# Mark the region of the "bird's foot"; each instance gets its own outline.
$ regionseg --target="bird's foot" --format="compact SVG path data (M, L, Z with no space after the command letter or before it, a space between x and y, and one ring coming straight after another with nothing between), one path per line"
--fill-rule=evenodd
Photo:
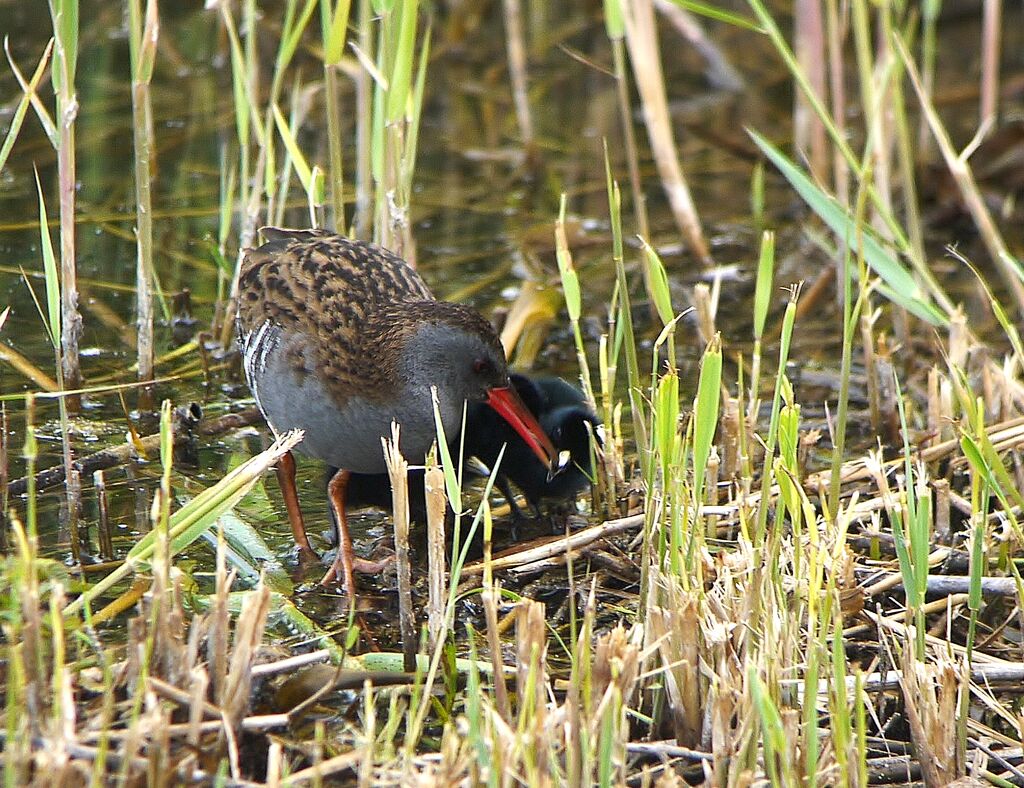
M396 561L396 556L392 554L381 559L375 560L360 558L355 558L353 562L353 571L363 574L379 574L385 571L390 565Z
M351 562L347 568L339 550L326 573L320 582L320 586L329 586L340 578L345 589L350 593L354 587L354 574L379 575L391 564L396 560L394 555L390 555L378 560L367 559L352 555Z

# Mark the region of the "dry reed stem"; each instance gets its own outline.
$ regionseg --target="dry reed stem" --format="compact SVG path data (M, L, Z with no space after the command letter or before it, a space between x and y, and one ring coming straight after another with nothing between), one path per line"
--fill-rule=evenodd
M808 83L817 96L826 96L826 69L824 20L822 16L822 4L816 0L796 0L794 7L794 54L802 72L807 76ZM828 148L825 127L821 120L813 110L802 91L796 91L794 98L795 103L793 112L794 146L798 151L805 151L810 171L818 182L826 182Z
M260 664L253 667L252 673L254 677L264 677L271 676L281 673L292 672L312 664L328 661L331 657L332 652L328 649L319 649L305 654L301 654L273 662Z
M362 756L361 751L352 751L328 759L308 768L295 772L288 776L288 784L292 786L300 786L309 783L316 785L321 784L321 780L346 770L356 768Z
M78 307L78 297L75 234L76 173L75 150L75 122L78 111L78 103L73 84L69 81L70 73L62 43L58 36L56 48L61 57L55 57L55 67L60 63L64 63L61 89L58 93L58 171L60 212L61 282L61 362L64 388L81 389L82 381L79 354L79 342L82 331L82 319ZM79 398L71 395L68 400L69 409L77 410Z
M60 388L57 382L39 369L27 358L5 342L0 341L0 361L7 364L34 384L37 388L47 392L57 392Z
M983 5L981 53L981 76L979 128L991 128L997 122L999 93L1002 9L1002 0L984 0Z
M612 758L617 776L616 782L624 781L626 776L626 751L625 742L629 740L626 712L627 705L633 700L639 674L640 652L625 629L619 623L614 629L601 635L595 643L592 672L592 711L589 734L592 741L599 741L605 735L610 735L613 753ZM605 717L610 717L610 725L603 725Z
M374 84L366 64L372 62L374 40L370 23L372 18L370 0L359 0L359 41L357 51L363 53L366 59L360 59L360 66L355 77L356 89L356 159L354 233L356 238L370 241L373 228L373 188L371 151L372 145L372 107Z
M257 650L261 643L269 609L270 590L260 582L252 593L245 595L241 612L236 623L234 639L228 675L224 691L221 695L221 705L227 718L234 726L244 717L250 701L250 691L252 682L251 667L255 659Z
M548 682L546 667L547 641L546 634L545 604L524 598L519 604L516 626L517 670L516 679L521 745L529 749L533 767L538 775L545 774L548 768L547 759L547 736L546 725L548 711L546 693Z
M690 246L692 252L703 265L710 266L713 262L694 204L679 161L668 107L657 36L652 0L637 0L623 5L623 13L626 26L626 39L637 87L641 96L644 118L656 164L677 225Z
M447 596L447 581L445 547L445 520L447 503L444 485L444 472L432 456L424 475L427 518L428 599L427 606L427 615L429 642L431 651L435 648L438 642L445 637L445 611Z
M152 197L151 192L155 146L149 76L159 30L156 0L147 0L143 18L136 18L141 0L133 0L132 25L139 24L142 29L133 29L129 33L138 43L131 83L132 96L135 191L137 208L136 242L137 246L136 287L138 380L151 381L154 376L154 331L152 282L154 276L153 259ZM142 389L139 393L145 408L151 406L149 389Z
M712 296L711 288L705 283L697 283L693 289L693 304L697 327L701 343L705 345L709 344L718 333L715 326L716 304Z
M418 643L415 616L412 599L411 566L409 551L409 536L410 522L408 484L408 464L399 449L400 428L397 422L392 422L391 439L381 438L388 474L391 481L393 517L398 579L399 622L404 660L404 669L408 672L415 672Z
M597 540L643 525L644 515L640 514L609 521L598 525L582 529L566 537L559 537L528 549L495 557L490 563L492 569L500 570L529 563L573 550L579 549ZM484 572L484 563L478 562L464 566L461 574L464 579L474 577Z
M524 42L521 0L503 0L503 7L510 81L517 122L522 142L529 153L535 143L533 120L529 104L526 48Z
M374 761L377 726L376 706L371 683L366 681L363 688L363 733L364 739L362 760L359 765L358 788L370 788L373 784ZM317 755L319 761L319 751Z
M500 597L500 586L486 588L482 591L481 601L484 608L486 625L486 634L493 673L495 703L496 711L505 722L512 723L511 709L505 677L497 611L497 601Z
M700 745L701 729L701 710L699 670L700 666L700 650L698 602L689 594L684 591L677 580L655 570L653 582L659 587L664 606L651 604L645 614L647 649L655 648L660 658L660 674L667 692L669 712L676 741L687 748Z
M934 665L921 663L913 658L911 645L907 643L904 649L902 677L901 685L909 726L926 786L933 788L947 785L964 774L964 766L958 757L957 726L958 687L968 680L962 668L945 659L941 659Z

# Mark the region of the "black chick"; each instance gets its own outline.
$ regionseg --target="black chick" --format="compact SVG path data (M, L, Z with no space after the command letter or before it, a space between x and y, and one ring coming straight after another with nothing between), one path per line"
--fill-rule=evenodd
M515 431L496 414L487 413L488 408L481 404L469 405L467 416L465 455L476 457L492 470L503 445L507 445L494 481L510 504L514 517L521 517L509 481L521 490L534 514L539 515L541 502L545 500L570 500L590 485L594 476L590 443L590 434L599 435L597 417L588 406L582 392L559 377L549 377L532 379L514 372L510 377L512 384L528 409L535 415L557 450L570 452L570 460L563 470L552 478Z

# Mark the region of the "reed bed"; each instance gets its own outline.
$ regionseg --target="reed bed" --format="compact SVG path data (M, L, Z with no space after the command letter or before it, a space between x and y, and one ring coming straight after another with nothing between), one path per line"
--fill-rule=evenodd
M793 44L775 12L759 0L739 10L693 4L690 17L661 2L603 3L601 25L616 137L606 140L599 184L557 189L524 212L542 213L549 268L534 259L502 334L510 343L562 315L572 372L602 423L592 494L555 535L499 549L502 515L491 508L491 484L468 485L456 438L442 432L427 465L428 548L411 547L406 468L396 433L384 444L393 490L397 580L373 585L376 598L397 599L395 621L298 584L251 521L252 507L269 502L261 477L302 435L289 433L200 486L184 468L192 451L259 425L256 409L217 410L236 378L231 340L238 262L265 222L304 222L374 239L416 261L417 159L428 100L438 100L431 70L484 10L428 10L414 0L209 4L204 19L217 27L233 125L220 152L219 204L210 211L214 291L202 332L173 351L158 353L157 278L153 163L159 141L149 89L160 68L164 6L127 3L137 219L136 364L107 380L80 376L74 222L77 2L51 0L54 35L28 80L10 58L20 88L0 154L0 170L10 167L31 108L55 150L60 242L51 240L47 180L36 176L34 202L44 294L24 275L48 339L55 374L5 343L0 358L27 383L1 398L20 407L10 434L4 409L0 461L4 534L0 592L5 710L2 761L5 784L718 785L1024 784L1021 642L1024 401L1020 243L983 193L970 156L956 149L934 97L943 41L937 9L805 2ZM670 109L669 25L681 25L704 42L703 26L743 32L775 57L794 96L792 148L753 122L741 144L761 162L748 167L753 233L740 261L752 280L748 314L727 316L728 271L715 266ZM500 81L516 172L541 192L556 173L537 72L530 67L547 40L545 4L506 1L491 20L502 27ZM931 150L940 157L979 251L947 256L974 284L971 319L945 278L922 213L922 165ZM120 402L140 385L163 400L158 414L124 413L124 442L89 451L74 415L77 400ZM976 151L999 116L1001 5L986 1L981 29ZM147 476L138 537L128 544L110 525L111 470ZM826 321L837 357L824 414L802 380L803 355ZM40 495L64 489L66 552L41 543L58 532L40 513ZM814 249L827 266L815 282L790 281L783 251ZM207 388L205 407L166 398L195 380ZM782 225L774 200L800 203L801 227ZM606 229L597 243L576 231L577 210ZM41 467L41 446L60 440L61 462ZM862 113L850 116L845 89L855 91ZM41 96L47 67L54 73L54 96ZM620 170L630 181L626 212L618 183ZM728 56L709 45L701 49L709 63ZM636 133L635 102L650 146ZM679 245L696 276L680 271Z

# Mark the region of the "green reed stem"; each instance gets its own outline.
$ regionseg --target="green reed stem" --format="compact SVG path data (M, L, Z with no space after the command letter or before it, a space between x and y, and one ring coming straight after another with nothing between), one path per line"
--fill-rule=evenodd
M613 263L615 267L617 290L619 302L618 317L618 325L622 331L622 346L626 354L628 388L637 446L641 447L641 457L648 444L643 417L641 381L633 325L628 283L626 278L624 260L624 247L621 216L621 199L618 185L612 178L611 168L606 140L604 146L606 179L613 244Z

